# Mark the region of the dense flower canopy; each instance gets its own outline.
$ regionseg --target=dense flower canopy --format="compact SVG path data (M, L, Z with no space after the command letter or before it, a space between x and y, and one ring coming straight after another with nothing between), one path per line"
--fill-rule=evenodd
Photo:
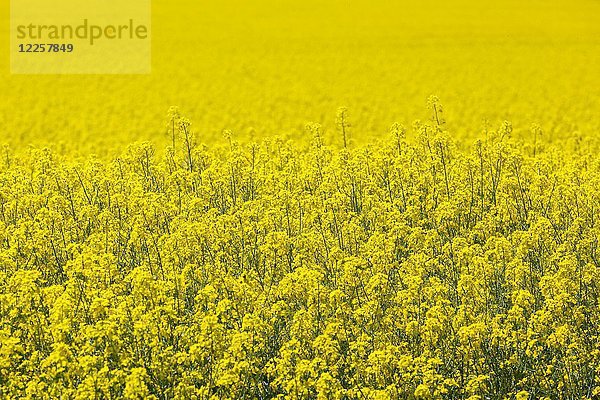
M319 124L306 126L313 143L306 149L276 138L245 146L229 131L223 147L198 146L191 124L173 108L168 117L172 144L163 153L148 143L133 144L114 161L92 158L77 161L40 148L24 154L3 149L0 162L0 396L11 398L166 398L415 399L591 398L600 394L599 296L600 284L599 226L600 166L598 139L578 136L554 144L513 139L511 123L488 129L471 146L456 142L446 129L438 99L430 98L431 119L407 129L394 123L386 140L369 146L327 146ZM348 109L338 112L338 136L351 132ZM533 126L531 138L543 135L540 127Z

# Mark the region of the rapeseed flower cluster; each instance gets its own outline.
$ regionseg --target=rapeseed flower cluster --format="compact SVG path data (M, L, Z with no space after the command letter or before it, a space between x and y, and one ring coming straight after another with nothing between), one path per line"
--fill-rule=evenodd
M3 148L0 160L0 398L244 399L464 399L593 398L600 394L599 296L600 286L599 224L600 166L598 139L580 136L551 144L541 140L541 127L532 128L536 141L514 139L509 122L487 129L473 145L455 139L447 129L437 97L428 102L432 118L409 129L394 123L386 140L370 145L353 145L349 111L340 108L337 120L344 146L329 145L319 124L308 124L309 149L277 138L243 145L228 131L224 147L199 145L191 123L172 108L168 117L169 145L163 152L149 143L133 144L112 161L90 157L80 159L33 147L25 153Z

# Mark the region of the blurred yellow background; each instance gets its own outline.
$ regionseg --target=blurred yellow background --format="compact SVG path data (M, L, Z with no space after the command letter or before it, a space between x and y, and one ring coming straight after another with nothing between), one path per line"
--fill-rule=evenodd
M111 154L132 141L150 140L161 146L169 141L163 124L169 106L176 105L190 118L201 143L221 141L223 129L231 129L241 142L268 136L303 138L305 122L320 122L327 128L332 143L336 107L347 106L352 126L351 141L362 142L385 135L394 121L410 125L415 118L427 118L425 99L435 93L443 102L449 131L466 139L479 135L486 119L493 125L506 119L512 121L516 134L527 131L531 123L540 123L548 140L581 131L590 135L599 131L600 2L591 0L515 1L417 1L239 1L200 2L187 0L153 1L151 75L10 75L8 55L2 59L0 82L0 142L16 147L50 145L59 151ZM8 48L8 1L2 8L2 47Z

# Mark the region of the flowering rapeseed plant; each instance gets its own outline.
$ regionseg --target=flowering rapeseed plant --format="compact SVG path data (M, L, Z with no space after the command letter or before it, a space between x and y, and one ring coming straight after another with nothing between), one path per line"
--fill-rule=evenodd
M5 149L0 165L0 396L4 398L206 398L377 399L594 398L600 390L599 304L600 268L598 251L600 182L597 138L531 146L511 137L512 126L505 122L469 147L455 141L442 121L439 100L430 98L433 120L415 123L412 142L400 124L393 124L389 138L376 145L327 146L320 124L307 125L314 140L307 151L283 140L267 140L249 145L240 144L229 131L226 148L198 146L190 123L173 108L168 117L173 141L164 153L149 143L133 144L115 160L73 159L39 148L24 154ZM342 130L348 127L345 109L339 115Z

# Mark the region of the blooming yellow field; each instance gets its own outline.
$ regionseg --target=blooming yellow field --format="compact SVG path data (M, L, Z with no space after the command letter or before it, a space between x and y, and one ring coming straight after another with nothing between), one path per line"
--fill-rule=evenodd
M211 3L155 0L152 15L152 73L148 75L8 75L8 60L3 60L0 81L0 279L0 398L79 399L591 399L600 397L600 115L600 3L592 0L502 1L487 4L470 0L407 2L353 0L305 1L229 0Z
M434 93L444 101L449 127L455 137L469 137L469 143L480 135L486 120L493 125L506 119L513 123L516 133L529 139L528 130L530 123L540 123L548 138L569 137L574 131L598 133L600 49L599 5L596 0L498 1L489 4L472 0L435 1L334 0L320 1L225 0L203 4L190 0L153 0L153 74L120 76L68 75L61 76L9 75L4 71L0 77L0 123L3 141L15 146L48 144L65 152L118 155L123 147L134 141L151 140L161 148L170 141L161 123L169 106L176 105L192 120L201 143L221 142L223 129L231 129L245 143L273 135L301 140L306 122L321 122L328 142L340 144L334 132L336 108L348 106L354 127L352 140L360 145L373 138L385 136L390 124L397 121L409 126L416 119L429 118L423 107L427 97ZM3 59L2 71L8 70L8 60Z

